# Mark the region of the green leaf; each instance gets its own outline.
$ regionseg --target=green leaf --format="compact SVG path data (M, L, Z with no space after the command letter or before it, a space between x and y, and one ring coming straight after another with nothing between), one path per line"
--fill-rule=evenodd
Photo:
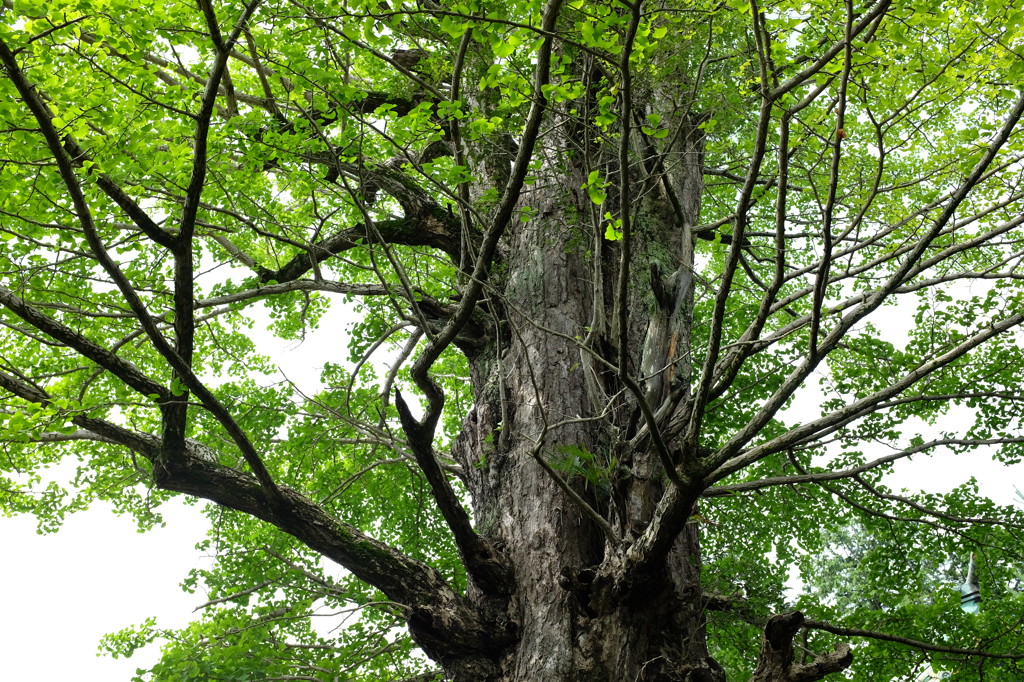
M179 397L183 396L188 392L186 387L179 377L175 377L172 381L170 387L170 391L175 397Z
M499 41L492 43L492 50L496 58L504 58L509 56L515 52L515 45L510 42L503 41Z
M583 187L587 192L592 202L599 206L604 203L607 196L605 188L607 184L602 178L599 170L594 170L589 173L586 181Z
M607 220L604 234L604 238L609 241L616 241L622 239L621 224L621 219L612 220Z

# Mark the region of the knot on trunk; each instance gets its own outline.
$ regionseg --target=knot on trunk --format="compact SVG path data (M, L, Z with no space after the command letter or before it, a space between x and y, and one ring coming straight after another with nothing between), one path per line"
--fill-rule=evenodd
M844 670L852 663L853 655L849 645L844 643L837 646L833 652L817 656L808 663L798 664L794 662L794 650L793 639L805 622L804 614L798 611L773 616L766 625L763 636L759 664L749 682L809 682L821 679L827 675Z

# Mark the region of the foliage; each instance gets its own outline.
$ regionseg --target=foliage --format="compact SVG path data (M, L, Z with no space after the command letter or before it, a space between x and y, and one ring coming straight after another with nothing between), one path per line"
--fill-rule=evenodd
M707 594L709 651L737 680L767 660L758 643L769 616L796 606L811 619L801 635L805 663L856 637L853 679L900 679L930 659L966 680L1021 673L1020 535L1024 514L978 496L973 480L946 494L890 490L885 479L894 462L944 452L1021 462L1024 178L1024 10L993 0L694 2L272 0L237 3L101 0L4 0L0 15L0 384L0 512L36 514L43 531L101 499L150 528L173 492L209 499L211 565L184 583L209 597L199 621L175 633L148 622L105 637L103 650L124 657L151 640L164 642L162 661L137 679L402 679L480 654L451 633L487 631L500 641L511 615L503 549L512 496L542 489L508 482L530 462L553 480L535 504L575 510L590 533L580 556L604 543L593 574L632 587L689 532L703 544L690 559ZM334 348L309 362L317 380L283 378L256 342L265 333L297 344L327 336ZM968 551L980 551L986 608L974 619L959 612L953 582ZM583 410L541 399L546 382L586 387ZM46 469L71 462L71 481L54 481Z

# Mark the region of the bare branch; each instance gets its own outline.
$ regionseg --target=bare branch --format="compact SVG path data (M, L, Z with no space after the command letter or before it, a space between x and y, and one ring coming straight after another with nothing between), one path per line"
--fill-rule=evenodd
M811 629L815 629L846 637L859 637L891 642L926 651L972 657L1015 660L1024 660L1024 653L1000 653L990 652L978 649L969 649L933 644L919 641L904 637L856 628L851 628L834 625L826 622L808 619L804 621L803 626Z
M721 486L708 487L703 493L702 497L719 497L751 492L769 487L784 485L814 484L820 482L852 478L873 469L887 465L904 458L939 447L950 445L977 446L1007 444L1024 442L1024 437L1019 438L967 439L946 438L937 439L878 458L859 466L841 470L817 472L800 475L774 477Z
M444 404L444 397L438 386L428 375L429 369L441 354L454 340L465 325L469 323L473 312L483 293L484 285L496 254L499 240L509 225L527 175L548 102L543 87L549 83L553 37L544 37L536 56L532 87L533 96L530 110L526 118L511 176L506 185L493 215L491 223L483 236L471 276L458 307L445 326L427 346L412 367L413 378L428 400L427 411L421 424L432 435ZM551 32L557 21L563 0L548 0L544 8L541 26L544 31Z
M5 287L0 286L0 303L33 327L62 344L71 348L110 372L141 395L148 397L152 395L165 402L175 398L166 387L147 376L134 365L95 343L91 340L43 313L16 295Z
M345 229L318 243L310 246L307 253L299 254L277 270L260 270L261 282L287 282L301 277L315 266L331 257L362 245L371 245L379 242L410 246L426 246L440 249L458 263L459 241L457 220L446 211L438 208L426 214L374 221L375 231L362 225Z
M432 444L432 432L425 433L422 426L411 413L400 392L395 390L395 403L411 449L432 490L437 506L452 532L463 563L476 584L484 591L491 594L508 595L512 590L512 574L506 559L499 554L488 540L475 532L468 514L462 506L435 457Z
M918 381L956 360L991 338L1024 324L1024 313L1009 316L979 331L942 355L930 358L889 386L820 418L799 426L769 441L729 457L730 445L723 447L712 460L715 465L714 473L707 478L709 482L720 480L730 474L771 453L785 450L835 425L848 423L877 409L879 404L902 393ZM743 440L749 440L750 427L749 425L730 440L730 444ZM753 420L760 423L763 414Z

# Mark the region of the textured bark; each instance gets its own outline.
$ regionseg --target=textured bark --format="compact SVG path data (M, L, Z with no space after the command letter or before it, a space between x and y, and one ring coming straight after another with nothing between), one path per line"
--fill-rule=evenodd
M803 682L820 679L828 674L841 671L848 667L852 661L852 653L849 644L840 644L833 652L819 656L809 663L803 664L795 664L793 638L805 622L802 612L796 611L776 616L769 620L764 632L760 662L749 682Z
M623 384L612 368L618 356L610 309L619 256L617 245L602 239L588 219L590 200L579 188L587 175L582 169L542 181L522 201L537 210L538 218L513 230L503 247L502 298L491 301L509 321L503 333L472 365L477 402L453 451L467 473L478 531L499 546L512 567L509 616L517 625L517 638L497 654L494 681L579 682L596 680L723 681L722 668L708 654L704 630L698 527L676 517L669 549L642 567L630 562L629 545L652 521L666 487L665 472L649 438L628 442L638 429L637 396L623 398ZM635 256L633 260L627 358L630 371L657 364L645 389L655 406L670 405L670 387L687 384L691 243L688 229L699 205L699 149L690 149L686 197L673 208L664 184L638 212ZM557 462L580 450L590 454L608 480L593 482L560 469ZM542 458L592 509L608 520L619 543L615 543L537 460ZM651 284L651 263L661 263L672 278ZM471 598L483 599L484 590L471 590ZM565 154L549 147L541 154Z
M464 471L477 531L509 566L507 597L495 588L492 573L475 585L471 561L469 599L483 611L506 610L511 635L504 646L490 650L493 666L489 677L465 677L448 667L454 681L575 682L646 680L653 682L725 682L725 671L709 654L705 630L699 528L692 516L702 488L699 447L683 439L690 408L694 233L702 190L703 141L697 116L672 122L685 131L663 165L633 169L643 198L633 201L632 255L628 262L627 328L621 334L615 285L621 274L621 244L607 240L584 186L590 167L581 161L569 116L561 129L565 136L549 133L534 154L545 162L538 181L520 199L537 217L510 229L502 241L484 304L494 320L490 342L470 355L475 404L452 451ZM792 666L792 629L776 627L758 679L813 680L850 665L849 648L802 666ZM564 464L574 456L592 469L592 477ZM609 184L608 204L615 205L616 183ZM608 155L605 168L618 173Z

